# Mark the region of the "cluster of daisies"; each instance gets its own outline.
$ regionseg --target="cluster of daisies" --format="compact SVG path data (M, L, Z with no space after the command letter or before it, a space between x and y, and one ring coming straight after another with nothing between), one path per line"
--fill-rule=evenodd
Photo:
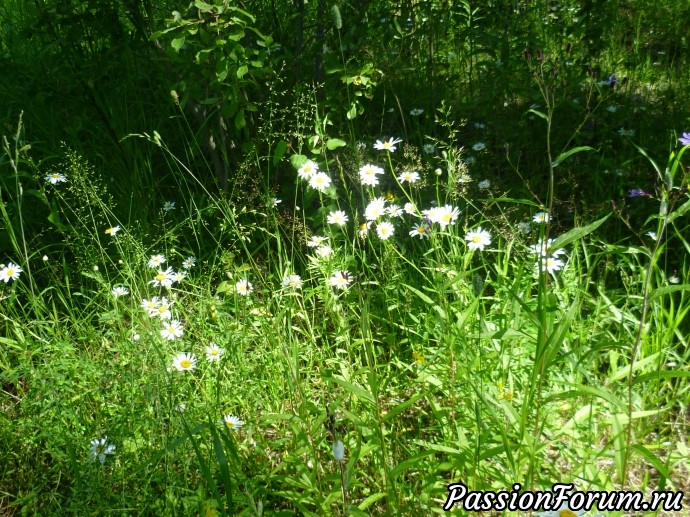
M364 210L364 221L359 224L358 232L361 237L365 237L373 225L378 239L386 240L394 236L396 232L394 221L406 214L415 216L418 220L407 233L412 237L429 238L434 224L438 224L441 230L445 230L458 219L460 212L459 208L449 205L434 207L420 211L414 203L410 201L401 206L394 203L392 198L376 197L369 201ZM298 177L306 181L311 188L321 190L323 185L331 186L331 180L328 175L320 171L317 163L308 159L297 171ZM386 173L383 168L368 162L359 169L358 174L361 185L365 187L374 187L379 185L380 177ZM491 243L491 237L488 231L478 228L467 233L465 237L470 250L482 250ZM314 248L317 258L328 258L333 252L333 248L327 242L327 236L313 236L307 245ZM329 225L344 227L350 220L349 216L344 210L333 210L327 216L326 221ZM404 171L394 178L403 190L405 184L413 185L420 180L420 174L415 171ZM397 144L401 142L397 137L386 140L377 140L372 147L380 151L395 152ZM343 285L342 278L331 278L332 284ZM406 192L406 197L411 198Z

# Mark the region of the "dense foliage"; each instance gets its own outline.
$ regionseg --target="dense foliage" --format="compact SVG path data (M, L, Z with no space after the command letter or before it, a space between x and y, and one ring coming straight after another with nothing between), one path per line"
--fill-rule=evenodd
M2 151L0 167L0 514L287 515L422 515L442 513L449 482L465 482L472 490L549 489L554 482L572 482L579 490L687 490L690 424L688 419L690 350L688 149L690 145L690 4L674 0L452 1L202 1L7 0L0 4L0 82Z

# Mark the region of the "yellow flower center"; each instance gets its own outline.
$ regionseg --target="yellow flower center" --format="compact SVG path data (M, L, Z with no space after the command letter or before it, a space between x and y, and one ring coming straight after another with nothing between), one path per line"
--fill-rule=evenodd
M180 365L183 369L187 369L191 367L191 361L187 359L183 359L180 363Z
M472 242L477 243L477 244L481 243L481 239L482 240L480 235L476 235L472 237Z
M155 279L160 282L161 281L165 280L166 276L166 274L161 272L156 275Z
M231 421L227 421L226 423L227 427L232 429L233 428L235 427L235 423Z
M15 273L15 269L13 268L8 268L7 271L7 276L13 276Z

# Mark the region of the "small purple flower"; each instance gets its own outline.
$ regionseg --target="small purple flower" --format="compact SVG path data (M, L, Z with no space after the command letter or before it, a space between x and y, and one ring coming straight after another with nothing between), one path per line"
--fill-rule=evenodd
M640 197L652 197L652 196L641 189L637 188L636 188L629 190L627 197L631 198Z
M681 138L678 139L681 144L685 146L686 145L690 145L690 132L684 132Z

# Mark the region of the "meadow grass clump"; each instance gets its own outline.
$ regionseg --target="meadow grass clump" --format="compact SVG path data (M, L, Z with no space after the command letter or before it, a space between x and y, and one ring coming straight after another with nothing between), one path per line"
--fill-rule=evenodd
M54 12L14 2L0 8L0 61L13 73L0 75L0 92L27 112L2 140L0 179L0 514L293 515L425 515L441 513L452 483L464 483L471 491L548 490L555 483L573 483L577 490L687 491L688 457L688 186L687 79L682 8L631 2L594 8L570 1L497 6L424 2L398 6L374 0L364 12L345 4L325 12L318 1L294 12L259 1L261 15L204 1L162 19L144 6L59 5ZM47 49L18 40L15 26L26 26ZM32 71L56 70L43 85ZM537 512L496 511L488 515L541 515ZM313 67L316 85L302 86ZM608 508L602 514L617 517L626 512ZM584 513L563 508L560 517Z

